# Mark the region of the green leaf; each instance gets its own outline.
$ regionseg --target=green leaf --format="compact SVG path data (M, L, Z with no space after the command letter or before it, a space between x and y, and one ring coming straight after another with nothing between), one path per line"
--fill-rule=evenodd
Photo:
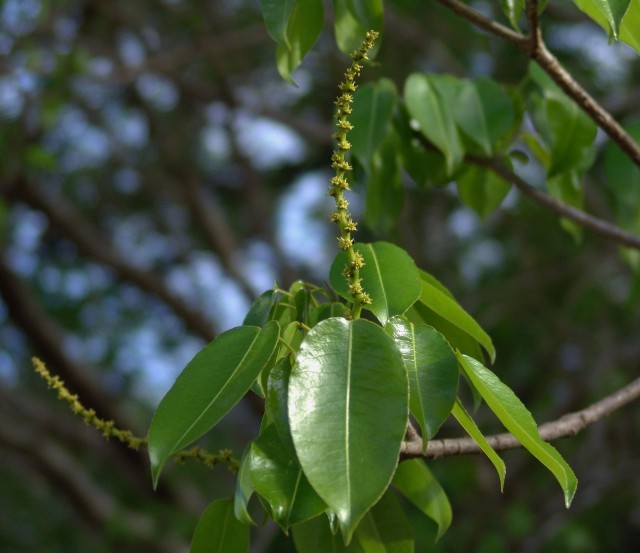
M382 21L383 5L382 0L333 0L334 12L334 27L337 45L343 53L350 54L360 46L367 31L372 30L380 31L382 27ZM374 59L379 48L380 41L377 41L373 49L368 52L369 59Z
M551 471L560 484L564 492L565 502L568 509L576 490L577 480L572 470L555 448L541 439L538 433L536 424L531 414L514 393L489 370L476 360L458 353L458 359L463 370L484 399L487 404L509 432L514 435L527 450Z
M248 524L255 524L247 509L248 504L254 489L252 481L249 461L250 445L245 448L241 458L236 480L236 484L234 498L234 515L239 521Z
M289 381L289 418L293 440L299 461L312 486L338 516L342 532L348 544L356 526L370 507L382 496L393 475L408 421L408 381L402 358L393 341L378 325L363 319L352 321L335 318L323 321L310 330L299 351Z
M427 186L448 184L452 179L452 175L448 174L445 158L439 151L425 148L416 136L416 132L410 127L409 115L404 104L399 104L394 121L394 125L398 138L398 148L402 165L409 175L422 190Z
M246 393L272 356L278 339L279 329L277 322L270 322L262 329L250 326L237 327L220 335L196 355L185 368L157 407L148 434L149 452L154 488L157 484L162 467L169 457L201 436L215 425Z
M549 149L550 158L547 167L547 174L549 178L566 171L583 166L585 158L588 158L597 132L596 124L579 108L577 104L566 96L559 88L535 63L531 62L529 66L529 73L532 78L543 90L543 99L533 96L532 111L532 117L537 129L544 139Z
M349 140L352 146L351 152L365 168L369 167L374 154L387 132L396 100L396 89L394 83L388 79L381 79L374 83L368 83L358 88L353 97L353 111L350 117L350 121L354 127L349 134Z
M402 249L390 243L384 242L376 242L368 244L357 243L353 247L362 254L365 264L360 273L363 288L371 297L372 303L364 307L369 310L384 324L391 316L403 314L417 299L420 294L420 278L418 270L412 258ZM346 252L339 252L332 265L330 272L330 284L338 294L347 300L351 300L346 281L342 272L347 263Z
M475 320L454 300L438 288L423 279L422 284L422 289L419 301L479 343L486 350L490 357L491 361L494 361L496 353L491 339Z
M427 440L433 438L443 423L449 416L455 400L458 386L458 369L455 355L446 339L432 327L425 325L415 325L403 317L394 317L388 321L385 330L393 339L402 355L409 378L410 390L410 410L422 429L424 452L426 452Z
M370 174L367 181L364 221L371 230L382 236L387 235L393 228L402 211L403 203L403 190L398 159L395 133L389 133L378 150L373 156L370 167Z
M276 295L273 290L267 290L256 299L251 306L243 322L243 325L263 327L269 319L269 315L276 300Z
M484 220L499 206L507 195L510 189L510 184L494 172L485 168L474 165L470 165L457 179L457 185L460 198L465 204L471 208Z
M198 523L191 542L190 553L247 553L249 549L249 526L238 521L234 515L233 501L229 499L220 499L211 503L202 515Z
M367 513L358 526L354 534L354 543L358 544L363 553L414 553L414 543L411 526L397 498L391 491L387 491L376 505Z
M250 460L250 469L252 481L257 493L269 503L274 520L285 530L292 525L317 516L326 510L326 505L313 489L308 482L295 458L290 455L290 449L284 445L274 425L267 426L251 447Z
M272 370L269 376L267 388L268 392L265 407L266 412L276 428L285 447L288 447L293 453L293 441L292 443L288 415L288 388L291 369L291 362L289 358L283 358Z
M574 0L576 6L604 28L611 38L618 40L620 32L620 24L627 11L632 3L632 0Z
M287 44L278 43L276 54L276 59L278 70L282 78L297 86L291 74L299 65L306 54L311 48L321 33L324 21L323 0L298 0L289 18L286 35L289 39Z
M560 174L548 180L547 184L549 191L553 197L557 198L565 204L582 210L584 205L583 189L581 179L581 175L577 170L572 170ZM572 235L577 242L581 240L583 231L581 226L566 218L561 218L561 224L564 229Z
M288 22L297 0L260 0L262 12L268 34L277 42L289 45L287 35Z
M503 461L490 445L462 404L457 397L452 410L452 414L464 429L486 455L494 466L499 476L501 491L503 491L506 472L506 467Z
M524 0L500 0L501 7L504 13L515 30L520 31L519 23L522 17L524 10L525 4Z
M433 76L413 72L406 80L404 90L404 97L408 111L411 117L416 120L423 135L439 149L445 155L448 171L451 174L464 158L464 150L456 126L453 114L446 100L442 98L435 85Z
M446 494L440 484L424 461L420 459L412 459L399 464L393 479L393 485L413 504L429 518L435 522L438 528L436 540L440 539L449 527L452 520L452 510Z
M447 103L460 130L469 142L475 144L477 153L487 156L493 155L500 140L510 132L515 119L514 102L508 93L496 82L488 78L480 78L474 81L461 80L448 75L430 76L440 95Z
M629 7L622 21L620 32L620 40L628 44L640 54L640 2L635 1L630 3Z

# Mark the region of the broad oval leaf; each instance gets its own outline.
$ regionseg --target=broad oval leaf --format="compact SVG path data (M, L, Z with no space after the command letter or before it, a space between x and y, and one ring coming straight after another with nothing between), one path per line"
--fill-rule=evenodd
M382 27L383 5L382 0L333 0L334 16L334 28L337 45L343 53L350 54L360 46L367 31L372 30L380 31ZM379 48L380 40L378 40L368 55L370 59L374 59Z
M277 296L273 290L267 290L260 295L252 304L248 312L243 321L243 325L262 327L268 320L274 304L277 300Z
M157 407L148 434L148 445L153 481L156 487L162 466L172 454L194 441L214 426L246 393L271 358L277 343L279 331L279 325L273 321L266 324L263 329L251 326L236 327L220 335L201 350L188 364Z
M412 258L402 249L385 241L366 244L358 243L354 245L354 249L362 254L365 264L360 273L363 288L371 297L372 303L364 307L370 310L384 325L391 316L403 314L420 296L420 274ZM335 291L345 299L351 300L346 281L342 273L347 261L346 252L339 252L332 265L330 272L330 282Z
M249 543L250 539L249 526L238 521L234 515L234 508L233 501L229 499L219 499L210 504L200 518L193 536L190 548L190 553L247 553L249 549Z
M279 43L276 52L276 61L278 70L282 78L297 86L291 75L318 38L322 29L324 21L324 13L322 0L297 0L288 21L286 36L288 40L287 44Z
M293 10L297 0L260 0L261 9L268 34L278 43L288 43L287 36L287 28L290 16Z
M410 388L410 409L422 430L424 449L426 453L427 440L433 438L443 423L449 416L455 400L458 386L458 364L454 353L446 339L432 327L425 325L416 325L402 317L393 317L387 324L385 329L393 339L402 355L409 378Z
M354 127L349 134L349 140L352 146L351 152L365 168L368 168L374 153L378 148L388 130L396 99L396 89L394 83L388 79L381 79L377 82L368 83L358 88L353 96L353 110L350 120Z
M379 149L374 154L369 167L370 171L367 179L364 221L369 228L379 235L387 235L393 228L402 211L403 203L403 192L397 148L397 136L391 131L385 138Z
M291 440L290 429L288 415L288 390L291 367L291 360L288 358L284 358L277 363L272 370L269 375L267 387L267 396L265 404L265 410L268 415L269 419L274 425L279 434L284 446L293 451L293 444Z
M420 302L432 310L441 317L449 322L479 343L489 354L492 361L494 361L496 353L491 339L475 320L453 299L442 291L427 281L423 280L420 298Z
M494 466L499 476L501 491L503 491L506 472L506 467L499 455L495 452L462 404L457 398L452 410L452 414L464 429L486 455Z
M565 502L568 509L576 490L578 480L570 467L554 447L540 438L535 421L530 413L509 387L500 381L497 376L475 359L458 353L458 359L463 370L490 408L509 432L515 436L528 451L550 470L560 484L564 492Z
M285 530L292 525L317 516L326 510L326 505L312 488L295 458L290 455L294 452L284 445L274 425L267 426L251 447L250 460L250 469L252 482L257 493L269 503L274 520Z
M613 39L618 40L620 33L620 25L628 10L633 3L632 0L574 0L574 3L584 12L595 21L602 26Z
M291 373L289 384L289 418L292 437L300 464L313 487L338 517L343 535L348 543L355 528L366 512L381 496L389 484L398 461L398 457L408 420L408 381L402 358L393 341L378 325L362 319L351 321L339 318L333 318L321 322L309 332L302 344Z
M471 208L484 220L500 205L509 192L511 185L493 171L486 168L474 165L469 165L456 181L460 198L465 204Z
M412 503L438 526L436 541L446 532L452 522L452 510L448 499L443 489L424 461L420 459L412 459L399 464L393 479L393 485Z
M449 173L452 173L462 160L464 156L464 150L456 126L453 114L448 104L438 91L431 77L420 73L414 73L406 80L404 90L404 98L410 116L418 122L422 134L438 148L445 156Z

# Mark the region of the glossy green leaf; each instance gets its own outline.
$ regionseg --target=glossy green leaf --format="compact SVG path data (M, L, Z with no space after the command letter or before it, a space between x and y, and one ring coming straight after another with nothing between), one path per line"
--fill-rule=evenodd
M291 360L288 358L284 358L273 368L269 376L267 388L268 391L265 406L266 413L278 432L283 445L293 451L293 444L291 438L288 416L288 388L291 369Z
M284 529L288 529L292 525L317 516L326 510L326 505L310 485L295 458L290 455L291 451L281 440L275 425L269 425L264 430L251 446L250 460L250 468L253 485L257 493L269 503L274 520Z
M573 471L554 447L541 439L538 433L537 426L531 414L514 393L489 370L476 360L458 353L459 364L467 376L482 396L486 403L510 433L514 435L527 450L551 471L560 484L564 492L566 506L569 507L575 493L577 485L577 480Z
M353 111L350 117L350 121L354 127L349 134L349 140L352 146L351 152L365 168L369 167L373 156L386 134L390 124L391 118L396 101L396 89L394 83L388 79L380 79L379 81L368 83L358 88L353 96Z
M388 235L394 227L401 213L403 205L403 191L397 150L395 133L389 133L378 150L373 156L367 181L364 221L368 228L381 236Z
M503 461L486 440L484 436L458 398L456 400L452 410L452 414L464 429L486 455L494 466L499 476L501 491L503 491L506 474L506 467Z
M438 528L436 540L440 539L449 527L452 520L452 510L445 492L425 462L419 458L400 462L393 479L393 485L412 503L429 518L435 522Z
M414 543L411 526L405 514L401 505L393 492L388 491L383 496L364 517L355 531L353 542L357 544L363 553L414 553Z
M455 355L449 344L443 336L430 326L414 324L403 317L394 317L388 321L385 330L394 340L402 356L409 379L410 389L410 410L422 429L424 452L426 452L427 440L433 438L444 421L449 417L457 393L459 372Z
M457 179L458 192L463 203L471 208L484 220L499 206L507 195L510 189L510 184L493 171L487 169L476 165L470 165Z
M267 31L276 42L288 44L287 35L288 22L297 0L260 0L261 8Z
M340 302L332 302L320 305L315 313L315 318L311 322L313 323L309 326L315 326L318 322L334 317L347 317L349 312L345 305Z
M269 315L276 299L276 295L273 290L267 290L258 297L253 303L243 321L243 325L263 327L269 319Z
M464 156L464 150L457 129L454 117L448 103L439 93L434 83L434 76L419 73L413 73L406 80L404 90L404 98L409 114L418 123L421 133L442 152L446 161L449 174L459 165Z
M525 0L500 0L500 4L503 12L506 16L514 29L520 30L519 24L523 14L525 5Z
M611 37L617 40L620 34L620 25L625 14L632 3L632 0L574 0L574 2L579 8L593 19L604 28Z
M286 35L289 39L287 44L279 43L276 52L277 67L282 78L297 86L291 75L293 71L297 68L306 54L311 48L321 33L324 22L323 0L297 0L289 18Z
M190 553L247 553L249 549L249 526L238 521L234 515L234 508L233 501L229 499L220 499L211 503L202 515L196 527L190 547Z
M250 326L237 327L220 335L196 355L185 368L157 407L148 434L149 451L154 485L156 485L163 465L172 454L191 443L213 427L246 393L272 356L278 339L279 329L277 322L269 322L261 329Z
M352 321L339 318L324 320L311 330L302 344L290 376L288 401L291 432L299 461L312 486L338 516L342 532L348 544L355 528L368 509L380 498L392 478L408 421L408 381L402 358L393 341L378 325L363 319Z
M250 445L245 448L241 458L236 480L236 484L234 498L234 515L239 521L248 524L255 524L247 509L249 501L253 493L254 489L251 477L250 465L249 461Z
M438 288L428 282L423 280L420 298L420 302L478 342L488 353L492 361L494 361L496 353L491 339L475 320L454 300Z
M380 31L382 27L383 0L333 0L334 14L334 27L337 45L343 53L350 54L360 46L367 31L372 30ZM374 59L379 48L380 41L378 40L368 55L370 59Z
M419 273L412 258L402 249L390 243L384 242L376 242L368 244L357 243L353 247L362 254L365 264L360 273L363 288L371 297L372 303L366 306L384 325L391 316L403 314L418 298L421 290ZM338 294L347 300L351 300L346 281L342 273L347 261L345 252L339 252L332 265L330 272L330 284Z
M635 49L640 54L640 2L636 1L632 1L622 21L620 32L620 40L626 43Z

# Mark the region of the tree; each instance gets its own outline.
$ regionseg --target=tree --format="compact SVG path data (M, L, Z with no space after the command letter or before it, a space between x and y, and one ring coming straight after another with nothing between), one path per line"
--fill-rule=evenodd
M396 383L385 381L385 393L400 398L405 362L418 357L418 348L401 348L407 337L424 344L425 364L442 372L440 408L411 406L430 456L470 450L469 442L431 440L450 412L482 443L448 376L460 370L497 415L505 397L522 437L562 482L567 500L572 497L571 469L536 438L527 414L481 364L494 349L489 337L431 274L417 272L408 255L378 238L401 242L421 266L430 268L490 330L501 352L496 372L528 401L557 416L632 380L624 371L637 357L635 298L638 201L628 182L638 182L636 129L620 127L608 112L634 113L632 93L606 99L612 109L604 110L559 63L543 42L537 3L507 5L504 11L514 31L460 3L442 0L445 10L429 9L431 36L425 40L420 27L425 8L411 3L388 9L378 67L364 69L374 78L354 92L354 107L339 132L351 125L353 188L367 182L360 246L351 244L352 221L341 206L347 137L340 135L333 186L349 284L340 276L345 260L335 262L330 281L337 295L318 300L318 288L295 281L294 273L310 281L314 269L326 273L331 259L308 216L292 225L307 209L302 191L282 202L283 237L278 240L268 218L272 196L289 192L283 184L326 164L331 129L302 111L332 104L327 96L343 70L326 71L325 56L309 61L311 73L293 73L324 26L321 2L262 2L267 30L278 43L277 65L281 75L327 94L293 97L284 84L265 84L260 73L247 89L245 56L227 54L266 37L248 24L259 14L247 6L222 7L206 18L206 7L155 3L69 6L7 3L3 15L13 38L12 79L25 59L28 75L48 75L4 104L7 132L3 194L11 217L0 275L2 294L11 322L3 332L18 360L27 353L14 336L27 335L41 356L98 414L136 431L130 410L110 398L82 364L90 360L104 367L106 382L132 392L150 376L132 373L133 364L158 362L180 347L195 348L190 334L210 342L215 331L198 306L219 295L211 310L222 330L241 322L242 303L252 295L269 258L267 279L292 284L261 295L250 309L246 326L221 334L188 364L185 375L197 373L201 360L235 351L249 352L245 383L232 378L236 401L262 371L243 407L247 417L261 394L273 425L264 427L239 466L240 493L255 487L268 514L286 528L292 511L283 510L278 464L298 459L307 478L306 515L342 506L334 493L340 474L317 462L317 441L306 439L315 422L305 413L282 417L282 384L293 370L288 397L305 404L315 362L327 339L358 346L335 353L361 355L364 364L376 366L371 344L387 344L381 370L395 367ZM179 521L154 532L157 521L189 515L191 504L183 493L184 471L163 482L154 498L144 486L142 457L96 442L91 435L54 416L29 373L8 370L1 441L10 448L8 475L27 470L48 476L42 495L60 489L88 523L114 529L103 547L171 550L184 535ZM388 494L369 512L396 469L395 443L404 457L423 456L425 445L401 411L387 410L379 386L356 390L363 404L381 406L374 426L361 425L361 431L385 429L380 456L366 456L352 477L368 479L353 492L359 507L338 513L344 535L365 549L372 527L393 521L394 539L408 540L395 496ZM467 491L473 521L455 544L475 543L484 548L596 547L603 535L585 519L562 526L552 518L533 514L515 491L505 512L509 535L493 533ZM421 461L402 461L393 484L437 522L438 535L447 527L445 497L432 472L435 468L447 492L462 471L454 462L428 467ZM201 434L171 435L176 413L199 407L175 395L175 386L158 409L150 435L155 478L164 460ZM382 3L335 2L336 38L342 51L354 50L368 28L381 28ZM621 438L626 449L614 464L599 435L586 440L581 453L593 451L582 466L574 455L571 465L609 473L620 484L633 469L633 445ZM635 2L601 12L587 2L578 4L610 34L638 48ZM550 439L571 433L638 396L636 381L581 415L544 428ZM459 72L469 62L493 61L486 75L473 80L417 70L425 44L436 52L430 63ZM300 551L332 536L323 514L292 530ZM569 40L577 11L549 5L544 27ZM230 515L231 503L215 502L204 513L194 539L217 526L210 521ZM61 443L112 457L123 476L92 460L86 466ZM506 50L491 42L492 58L482 58L481 36L468 33L471 23L507 41ZM274 121L294 129L316 148L305 154L296 140L279 154L276 141L288 136ZM414 495L417 478L437 489L441 509L436 512ZM209 457L199 449L179 454L236 467L227 450ZM245 110L259 111L272 136L264 144ZM626 514L633 490L619 484L615 512ZM554 216L511 195L507 208L495 212L513 186ZM211 436L210 444L244 444L258 432L244 436ZM618 548L634 543L638 528L629 517ZM540 378L540 368L557 361L567 373ZM329 40L319 45L338 67L345 64ZM7 531L9 547L22 545L19 521ZM212 266L237 280L235 289L204 270ZM76 404L76 410L111 435L115 431ZM458 205L460 200L489 221L483 227ZM366 273L378 258L396 272ZM357 316L366 307L389 332ZM226 317L219 304L232 293L238 298ZM96 485L96 475L105 471L114 479L108 488ZM633 419L617 419L622 434L633 434ZM215 259L189 250L203 243L215 253ZM222 495L189 491L196 503ZM59 46L52 62L39 40ZM634 81L621 72L616 78L621 92ZM227 412L213 405L207 427ZM227 359L220 365L235 376L238 360ZM135 517L117 505L145 505ZM604 74L593 71L595 94L607 96L597 85ZM190 466L191 478L216 482ZM585 518L599 511L587 502L581 508ZM597 126L609 136L602 144L595 141ZM500 450L511 438L501 436L491 441ZM362 451L377 444L373 439L357 442ZM114 36L124 64L112 55ZM64 341L60 323L77 339ZM117 300L101 303L113 287ZM526 487L515 466L517 489ZM543 524L542 532L529 532L535 521ZM296 366L286 366L298 346ZM619 258L610 244L625 246ZM139 334L127 348L127 332ZM281 363L267 362L275 350ZM509 77L513 59L520 70ZM157 332L140 331L153 322ZM238 251L251 259L244 267ZM188 284L186 266L196 277ZM380 304L382 288L391 295ZM554 222L559 215L566 236ZM293 445L287 443L289 418ZM350 101L338 105L346 115Z

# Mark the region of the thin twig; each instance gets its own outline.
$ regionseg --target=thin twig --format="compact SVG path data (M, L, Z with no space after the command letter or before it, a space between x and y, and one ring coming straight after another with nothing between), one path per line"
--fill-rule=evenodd
M640 147L616 120L584 89L574 79L561 65L557 59L547 48L545 44L541 42L536 52L532 53L532 57L538 64L564 91L568 96L572 98L581 109L590 116L593 120L621 149L636 165L640 166Z
M552 441L561 438L575 435L583 429L640 397L640 377L627 385L597 402L582 410L565 415L554 421L543 424L538 429L541 438L546 441ZM428 442L425 458L436 458L448 456L481 453L480 447L470 438L459 438L457 439L436 439ZM486 439L495 451L501 451L518 448L523 445L509 432L490 436ZM423 444L422 439L416 435L409 441L404 442L401 449L401 455L404 459L408 458L421 457Z
M640 249L640 236L628 232L615 225L566 204L549 195L542 190L529 184L497 159L466 155L465 161L490 169L515 186L525 195L540 205L548 209L557 215L569 219L577 224L590 231L624 246L635 249Z
M539 14L539 5L538 0L528 0L526 4L526 14L529 27L529 52L532 57L538 51L542 42Z
M529 51L529 38L525 35L516 32L484 16L479 12L456 0L436 0L441 4L445 6L477 26L491 33L512 43L522 50Z
M528 3L527 14L534 34L530 36L515 32L506 27L495 22L457 0L437 0L437 1L476 26L492 34L508 41L527 53L576 103L629 157L636 165L640 166L640 147L624 129L560 64L558 60L547 48L541 36L536 7L534 17L532 8L537 5L536 1Z

